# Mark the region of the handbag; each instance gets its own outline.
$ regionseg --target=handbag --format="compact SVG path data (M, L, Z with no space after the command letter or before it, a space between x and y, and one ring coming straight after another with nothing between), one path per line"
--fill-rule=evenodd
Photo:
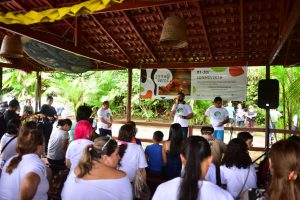
M134 178L133 184L134 196L135 198L143 200L150 200L151 198L151 193L149 187L147 185L146 181L143 176L140 170L138 169L135 177Z

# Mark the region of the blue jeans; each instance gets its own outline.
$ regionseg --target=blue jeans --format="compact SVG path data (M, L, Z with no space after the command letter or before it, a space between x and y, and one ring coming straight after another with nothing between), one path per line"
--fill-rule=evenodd
M222 141L224 141L224 130L215 130L214 133L214 137Z

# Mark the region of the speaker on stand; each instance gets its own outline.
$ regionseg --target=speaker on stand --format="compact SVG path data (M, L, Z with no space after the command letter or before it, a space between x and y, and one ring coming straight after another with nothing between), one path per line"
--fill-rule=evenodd
M278 80L274 79L263 79L265 80L260 80L258 86L258 107L265 109L266 109L266 129L267 129L265 137L265 148L267 152L269 148L269 144L270 124L270 109L276 109L279 105L279 84Z

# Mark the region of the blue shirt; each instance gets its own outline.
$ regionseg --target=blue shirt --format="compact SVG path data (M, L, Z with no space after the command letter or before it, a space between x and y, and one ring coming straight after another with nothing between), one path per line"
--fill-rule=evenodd
M234 107L230 106L227 106L226 108L228 112L229 118L232 118L233 120L235 111Z
M148 167L151 172L158 173L162 172L163 165L162 150L162 146L158 144L151 144L153 145L148 145L145 150L145 153L146 155L149 159L149 165Z

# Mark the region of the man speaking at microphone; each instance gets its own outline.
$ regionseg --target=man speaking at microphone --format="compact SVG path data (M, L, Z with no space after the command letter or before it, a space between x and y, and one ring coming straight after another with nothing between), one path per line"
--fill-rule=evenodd
M188 128L189 122L188 120L193 118L193 112L191 106L184 101L185 95L183 92L179 92L176 98L175 97L175 102L172 107L171 112L174 117L174 119L173 123L178 123L181 125L182 129L183 137L184 139L187 138L188 134Z

